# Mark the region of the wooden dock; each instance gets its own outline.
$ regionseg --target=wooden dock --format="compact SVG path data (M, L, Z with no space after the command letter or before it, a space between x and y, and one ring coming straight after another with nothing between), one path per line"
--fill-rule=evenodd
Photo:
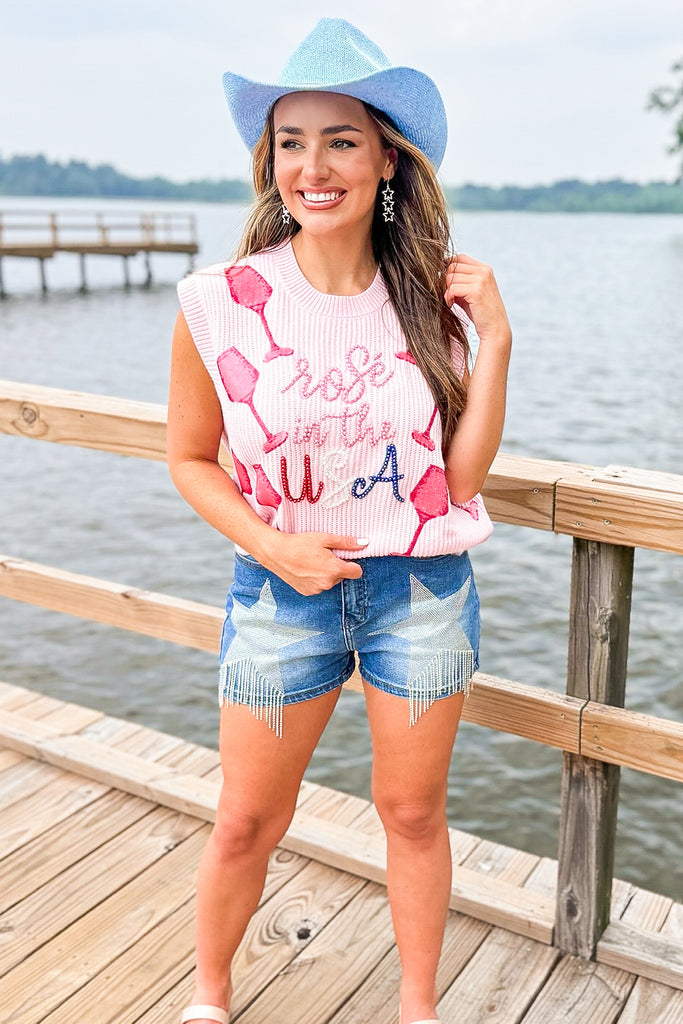
M478 673L463 718L564 751L557 862L451 830L454 870L450 917L439 979L443 1024L683 1024L683 905L612 878L620 765L683 783L683 723L640 713L624 707L634 547L683 554L683 476L614 467L594 467L499 455L483 491L493 518L526 529L550 530L573 537L572 580L568 603L568 669L566 694ZM3 1024L175 1024L192 988L192 903L196 863L216 806L219 774L217 752L17 687L0 684L0 1018ZM293 823L273 859L264 897L237 957L234 1020L249 1024L396 1024L398 964L384 887L385 849L376 811L366 801L306 782ZM217 651L224 610L8 555L0 555L0 595L208 651ZM0 433L159 460L165 454L165 409L160 406L7 381L0 383Z
M3 257L33 258L39 261L41 288L44 295L48 290L45 262L61 252L79 255L81 291L87 291L86 256L98 255L117 256L123 260L125 286L130 286L129 258L142 254L145 261L145 286L152 284L151 253L186 253L191 259L199 252L194 214L181 211L159 213L114 211L106 213L82 211L65 211L58 213L42 211L18 211L0 211L0 299L7 296L1 268Z
M6 1024L174 1024L191 996L193 959L193 890L197 862L212 820L220 778L217 751L17 687L0 683L0 1014ZM440 1012L445 1024L613 1024L679 1024L683 1019L683 905L615 880L611 923L594 962L562 953L552 945L557 862L451 830L455 883L439 978ZM376 810L365 801L305 781L292 828L272 858L265 893L236 958L233 1020L248 1024L397 1024L398 961L384 886L384 845Z

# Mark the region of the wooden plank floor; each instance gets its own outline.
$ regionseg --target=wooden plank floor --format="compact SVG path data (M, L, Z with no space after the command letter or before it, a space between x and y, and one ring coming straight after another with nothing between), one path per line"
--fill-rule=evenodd
M220 777L216 752L145 728L6 684L0 684L0 711L13 726L0 733L0 1022L11 1024L175 1024L192 991L193 893L197 861L209 830L208 814L186 813L105 782L103 773L90 768L93 744L99 745L103 763L148 764L156 779L163 768L195 781L197 792L214 791ZM561 955L552 945L524 934L524 922L513 931L457 911L450 913L438 983L443 1024L681 1024L683 1020L683 907L661 896L615 881L612 932L598 963ZM236 959L233 1019L243 1024L397 1024L396 996L399 968L384 886L356 866L346 871L283 847L273 854L264 895ZM457 872L509 897L513 891L553 901L556 871L555 862L453 830L452 847ZM306 819L339 836L355 835L361 849L374 849L382 832L374 808L363 800L305 782L298 807ZM49 728L80 739L89 753L78 772L48 762L57 749L39 738L52 735ZM27 754L21 723L38 735L35 757Z

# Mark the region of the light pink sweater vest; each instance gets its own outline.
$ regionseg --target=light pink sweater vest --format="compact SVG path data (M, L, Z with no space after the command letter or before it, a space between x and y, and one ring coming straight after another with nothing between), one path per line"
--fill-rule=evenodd
M271 526L285 532L321 531L369 539L362 556L398 554L421 557L463 552L486 540L493 528L480 496L461 506L449 500L441 451L441 426L434 400L423 377L407 351L406 342L379 271L367 291L350 297L318 293L302 274L289 243L234 264L218 264L192 274L178 284L181 305L198 350L214 383L223 413L225 437L233 455L236 482L249 505ZM339 551L341 557L353 558L355 553ZM463 368L458 349L453 358Z

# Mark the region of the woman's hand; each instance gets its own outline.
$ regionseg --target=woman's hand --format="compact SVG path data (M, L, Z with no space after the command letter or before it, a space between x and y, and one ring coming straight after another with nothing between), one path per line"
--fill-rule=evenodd
M307 597L330 589L343 579L361 578L362 570L358 563L340 558L334 554L332 549L360 552L367 546L367 541L360 542L354 537L314 532L290 534L273 530L263 550L256 551L255 556L261 563L299 593Z
M447 287L444 297L447 304L460 306L474 325L480 340L485 341L489 339L509 343L511 336L510 326L502 299L500 295L492 268L460 252L451 259L446 274Z
M446 458L446 476L451 499L457 503L465 503L481 490L501 439L504 420L507 376L512 337L508 318L491 268L464 254L459 254L451 260L447 270L445 300L449 304L461 307L474 325L480 340L474 367L467 381L467 404L461 415Z

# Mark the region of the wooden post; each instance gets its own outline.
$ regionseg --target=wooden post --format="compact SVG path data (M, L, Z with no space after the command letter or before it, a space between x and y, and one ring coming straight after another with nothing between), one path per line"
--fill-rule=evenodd
M121 258L123 259L124 277L124 287L129 290L130 287L129 262L129 258L126 254Z
M141 237L144 244L149 245L153 244L154 240L154 216L152 215L141 214L140 221Z
M42 294L46 295L48 291L46 275L45 266L45 258L39 257L40 272L41 282L41 286Z
M152 278L151 259L150 252L146 251L144 254L146 273L146 277L144 283L144 287L150 287L152 283Z
M4 299L7 298L7 293L4 285L3 268L2 257L0 257L0 299Z
M562 951L591 959L594 955L597 942L609 921L620 768L581 755L565 753L563 763L559 844L557 906L554 943ZM575 538L572 571L567 694L583 699L624 707L634 549Z
M86 272L85 253L79 253L80 262L81 284L80 290L83 294L87 292L87 283Z
M100 212L97 216L96 220L100 238L100 244L104 246L108 245L109 243L108 229L103 216Z

